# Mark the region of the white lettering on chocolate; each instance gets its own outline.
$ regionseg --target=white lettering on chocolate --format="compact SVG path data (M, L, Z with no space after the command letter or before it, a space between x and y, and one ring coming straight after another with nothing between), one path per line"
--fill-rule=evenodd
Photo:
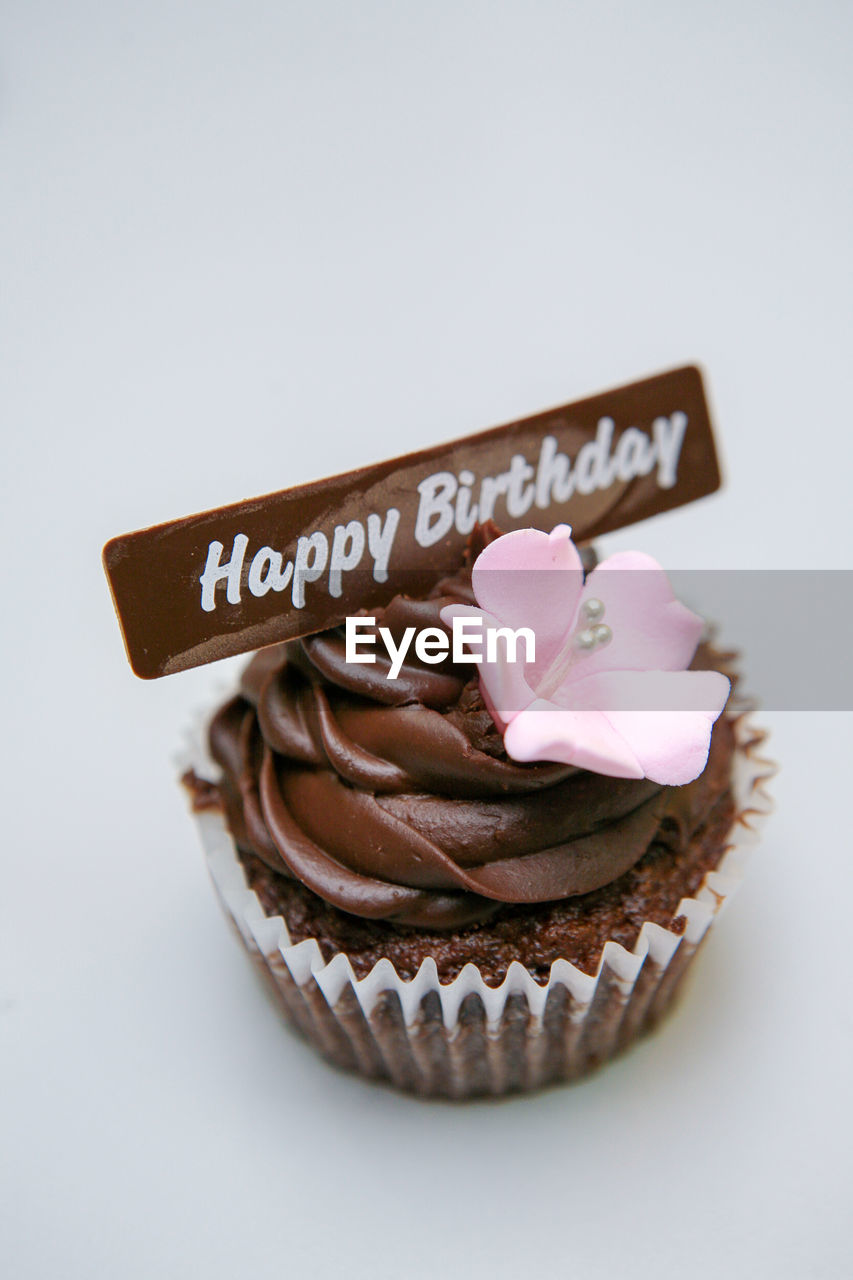
M615 426L612 417L599 418L595 438L582 444L574 461L559 449L556 435L543 437L535 467L520 452L513 455L507 470L478 479L473 470L439 471L419 482L414 538L419 547L428 548L443 540L452 529L466 537L477 523L504 516L518 521L534 506L542 511L565 502L575 493L586 496L619 483L626 484L657 469L657 483L664 490L676 485L679 460L689 419L682 410L653 419L649 435L635 426L627 427L613 446ZM283 554L266 545L255 552L248 571L248 589L254 597L263 597L271 590L280 592L292 584L291 598L295 609L306 607L306 586L318 580L328 568L328 593L336 599L343 595L343 575L361 564L366 546L373 563L373 578L378 584L388 581L390 557L402 513L393 506L384 513L371 512L364 523L357 518L335 526L331 539L318 530L299 537L293 561L283 562ZM204 571L200 577L202 610L209 613L217 607L217 584L226 581L225 600L232 605L241 603L241 582L249 538L241 532L234 537L229 561L223 563L224 544L218 540L209 543ZM412 639L404 637L405 647L392 655L392 668L399 670ZM482 657L458 657L462 651L454 633L454 661L482 661ZM506 512L495 510L500 499Z
M358 566L364 549L365 541L364 527L359 520L352 520L345 525L337 525L334 532L330 561L329 580L329 594L337 599L342 593L342 573Z
M654 420L652 427L658 458L658 483L661 488L673 488L677 479L677 468L687 424L687 415L680 411L672 413L671 418L661 417Z
M478 509L476 503L471 507L471 488L477 479L472 471L466 469L459 472L459 489L456 496L455 513L455 527L460 534L466 535L472 531L478 519Z
M614 423L612 419L606 417L599 420L595 439L584 444L579 451L575 464L574 475L575 486L578 493L588 495L600 489L606 489L612 483L613 469L610 459L610 452Z
M265 545L253 557L248 576L248 585L251 592L255 597L262 597L271 589L279 592L284 590L290 581L293 571L293 565L289 560L282 572L282 554Z
M655 460L655 450L653 445L645 434L635 427L629 427L622 435L617 445L614 457L614 467L615 475L620 481L627 482L640 475L646 475L652 470Z
M555 437L548 435L542 442L537 472L535 501L538 508L544 509L551 505L552 501L559 504L568 500L574 489L574 481L568 456L558 451L558 443Z
M506 494L509 482L509 473L502 473L495 477L487 476L482 480L479 507L481 524L493 517L494 513L495 502L499 496Z
M373 577L376 582L381 583L387 581L389 559L400 517L398 508L389 508L386 514L384 527L380 515L372 513L368 516L367 525L368 549L374 561Z
M456 478L452 473L444 471L435 474L420 482L417 487L420 497L414 535L416 541L421 547L426 548L441 540L450 530L453 525L454 513L452 502L458 486Z
M581 446L574 462L559 450L556 436L548 435L543 438L535 468L522 454L514 454L507 470L481 478L478 495L475 474L466 468L457 476L448 471L436 472L418 484L419 501L414 532L415 541L424 548L437 544L453 529L465 537L479 520L481 524L494 517L501 523L501 512L495 513L498 500L502 498L507 516L517 521L535 505L540 510L565 502L576 492L584 497L608 488L617 480L624 483L649 474L657 464L660 488L672 488L676 482L678 461L687 424L687 416L681 411L653 420L651 437L633 425L626 428L613 449L614 419L606 416L599 419L595 437Z
M517 454L513 456L508 474L508 482L506 496L506 505L508 514L513 518L520 518L528 511L533 502L535 494L535 485L526 483L534 476L534 469L521 454Z
M307 537L303 535L298 539L293 571L292 602L295 608L302 609L305 605L305 584L315 581L320 577L326 565L328 557L328 540L322 532L318 531Z
M226 599L229 604L239 604L241 600L240 589L240 582L248 537L241 533L234 536L231 558L225 565L221 565L221 557L224 547L220 541L213 541L209 545L205 569L199 580L202 588L201 607L205 612L211 612L216 608L215 589L217 582L223 579L227 579Z

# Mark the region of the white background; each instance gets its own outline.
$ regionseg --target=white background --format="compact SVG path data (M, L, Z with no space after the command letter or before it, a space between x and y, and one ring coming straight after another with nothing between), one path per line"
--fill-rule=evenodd
M210 703L223 666L142 684L127 667L98 557L109 536L444 440L689 360L705 363L728 475L724 493L609 540L650 550L671 567L850 567L851 9L846 3L342 3L5 0L1 28L2 461L4 881L0 943L0 1240L14 1277L350 1276L839 1277L851 1274L849 904L851 714L770 714L778 809L744 887L702 955L685 1002L660 1032L588 1083L494 1105L422 1104L333 1072L281 1028L219 916L171 761L191 709Z

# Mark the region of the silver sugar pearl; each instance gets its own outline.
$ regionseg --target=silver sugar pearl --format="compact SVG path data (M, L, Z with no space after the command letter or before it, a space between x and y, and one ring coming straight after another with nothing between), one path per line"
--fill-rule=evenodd
M574 637L574 645L576 649L583 651L589 651L595 648L596 644L596 638L593 630L587 628L577 632Z
M582 609L584 615L588 621L594 623L599 621L603 618L605 611L605 607L602 601L596 598L590 598L584 602Z

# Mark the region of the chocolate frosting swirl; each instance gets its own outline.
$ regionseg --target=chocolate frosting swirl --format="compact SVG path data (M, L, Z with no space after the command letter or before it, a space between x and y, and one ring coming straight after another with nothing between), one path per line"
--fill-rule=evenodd
M486 919L506 904L537 903L584 894L610 883L638 861L654 841L686 842L720 791L705 774L687 787L665 788L646 780L620 780L554 763L518 764L509 759L468 666L422 664L411 651L396 681L385 679L390 663L378 645L375 665L346 664L342 628L259 651L244 671L240 693L215 716L210 731L211 751L224 772L221 788L229 824L239 847L258 856L275 872L298 880L331 904L354 915L425 928L446 929ZM440 583L426 600L398 596L375 617L399 639L406 627L441 626L440 609L451 602L474 603L469 564L498 531L488 526L475 532L461 573Z

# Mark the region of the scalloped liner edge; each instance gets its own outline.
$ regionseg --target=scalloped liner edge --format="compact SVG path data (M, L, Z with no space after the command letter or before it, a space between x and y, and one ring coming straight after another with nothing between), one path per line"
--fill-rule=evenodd
M213 884L226 914L232 920L247 950L265 969L290 1018L327 1057L362 1074L384 1077L403 1089L461 1097L477 1093L496 1094L582 1074L632 1041L624 1028L632 1005L637 1005L630 1020L636 1031L657 1002L664 1013L682 971L742 880L744 864L773 805L765 787L778 769L758 753L768 734L751 723L754 702L734 694L730 708L737 736L733 775L736 814L719 867L707 874L695 897L682 899L676 913L687 921L682 935L650 922L644 923L632 952L613 940L606 942L594 977L565 960L553 961L546 984L539 984L520 962L512 962L501 985L489 987L474 964L467 964L455 979L442 985L433 959L425 959L414 978L403 979L388 959L380 959L366 977L357 978L345 953L325 962L316 939L292 944L283 918L267 916L247 881L222 815L210 812L196 814ZM504 1053L489 1053L488 1074L472 1080L470 1063L458 1055L440 1075L416 1048L416 1030L423 1024L425 1000L436 993L448 1048L452 1050L471 996L480 1000L484 1014L487 1049L496 1049L506 1029L508 1011L514 997L523 997L529 1018L521 1054L525 1060L543 1030L549 1001L560 986L569 994L565 1017L574 1045L574 1068L569 1048L563 1069L549 1073L526 1064L523 1081L509 1078ZM198 722L179 763L207 777L212 774ZM604 1043L602 1008L619 1005ZM640 996L638 978L653 969L657 980ZM400 1032L410 1043L404 1047L409 1066L400 1063ZM389 1032L388 1001L400 1011ZM420 1060L422 1078L412 1079L412 1064ZM584 1036L589 1043L582 1061L578 1047ZM660 999L667 984L672 989L665 1000ZM361 1016L353 1012L351 992ZM680 952L681 965L671 963Z

